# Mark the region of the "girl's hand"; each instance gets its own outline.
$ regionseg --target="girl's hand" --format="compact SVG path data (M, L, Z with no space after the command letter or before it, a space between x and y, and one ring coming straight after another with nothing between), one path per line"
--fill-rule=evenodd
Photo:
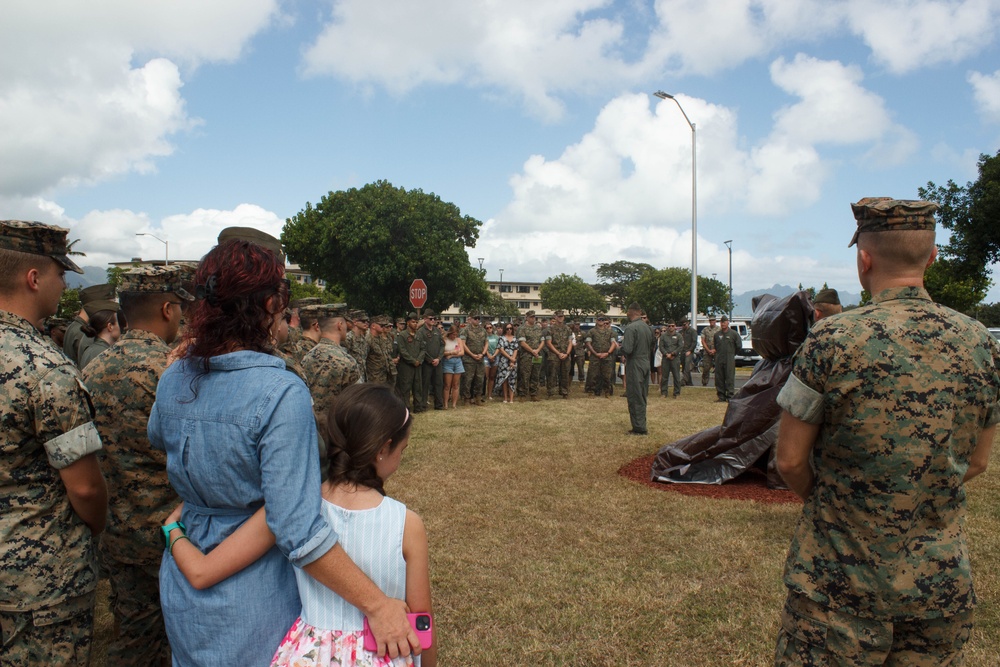
M174 509L166 518L163 523L164 526L178 521L180 520L183 507L183 502L180 502Z

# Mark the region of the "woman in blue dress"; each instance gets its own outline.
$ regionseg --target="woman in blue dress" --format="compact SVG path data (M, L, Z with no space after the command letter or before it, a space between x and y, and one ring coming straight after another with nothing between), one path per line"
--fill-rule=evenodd
M186 354L163 373L149 421L148 436L154 447L166 451L169 481L184 502L181 520L188 540L209 552L264 504L267 521L276 538L275 546L241 572L206 590L194 590L169 558L163 558L160 575L161 602L174 665L268 665L285 632L301 609L292 565L301 568L364 611L380 641L392 656L419 648L419 641L406 619L404 602L386 597L349 559L320 512L320 476L316 428L307 387L273 352L273 332L287 305L289 283L283 279L283 265L273 252L253 243L233 239L216 247L201 261L195 278L199 299L189 317Z

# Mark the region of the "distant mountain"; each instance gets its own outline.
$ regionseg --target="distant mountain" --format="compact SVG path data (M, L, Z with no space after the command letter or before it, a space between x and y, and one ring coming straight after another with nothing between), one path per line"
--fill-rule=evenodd
M734 305L733 316L748 318L753 315L752 301L753 297L768 294L781 298L795 293L799 289L786 285L776 284L769 288L753 290L734 295ZM841 303L846 306L859 304L861 299L861 293L851 293L838 290Z
M67 272L66 276L67 288L75 288L88 287L94 285L103 284L107 282L107 267L81 266L84 271L83 275L72 272Z

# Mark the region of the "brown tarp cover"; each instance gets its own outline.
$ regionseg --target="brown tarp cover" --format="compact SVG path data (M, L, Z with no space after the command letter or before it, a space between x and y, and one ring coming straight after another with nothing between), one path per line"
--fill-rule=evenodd
M792 356L804 340L812 323L814 310L807 291L800 291L781 299L767 294L754 298L754 313L751 325L754 349L762 356L745 385L731 399L722 424L664 446L659 451L652 465L651 478L655 482L721 484L738 476L752 467L766 469L768 487L773 488L787 488L778 474L774 459L778 423L781 411L775 399L791 372Z

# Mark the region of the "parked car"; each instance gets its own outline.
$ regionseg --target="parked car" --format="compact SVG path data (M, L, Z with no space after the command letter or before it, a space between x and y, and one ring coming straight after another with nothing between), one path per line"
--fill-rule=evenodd
M749 320L733 318L730 322L730 328L736 331L742 340L742 350L736 353L736 366L749 365L754 365L762 359L753 347L752 333ZM698 337L695 353L697 366L700 370L700 362L702 354L701 331L708 326L708 318L699 318L697 325Z

